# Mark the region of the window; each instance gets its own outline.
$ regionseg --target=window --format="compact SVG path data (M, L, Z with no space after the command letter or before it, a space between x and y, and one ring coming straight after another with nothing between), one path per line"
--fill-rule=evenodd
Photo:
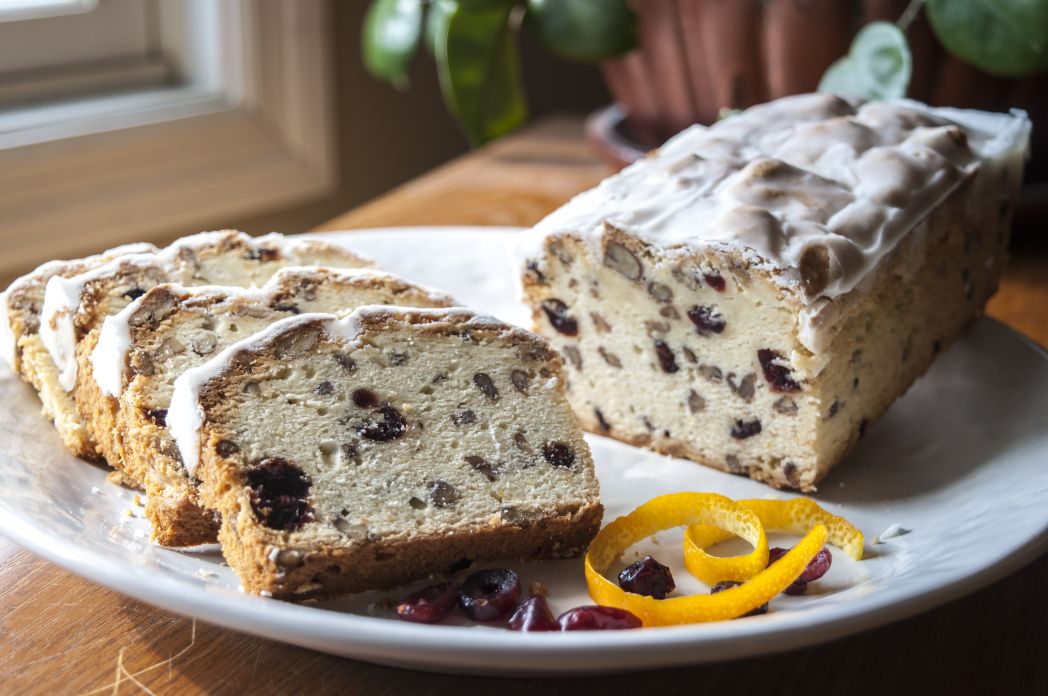
M195 231L234 215L259 212L325 194L335 184L329 90L328 2L321 0L0 0L0 246L0 277L48 258L78 255L126 241L155 239Z

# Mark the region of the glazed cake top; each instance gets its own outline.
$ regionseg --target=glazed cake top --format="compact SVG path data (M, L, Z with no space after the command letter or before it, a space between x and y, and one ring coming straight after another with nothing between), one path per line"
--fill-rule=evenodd
M695 125L676 135L657 151L581 194L543 220L531 232L524 252L531 262L542 258L541 243L548 234L573 234L588 240L598 255L605 227L617 227L671 256L711 247L741 249L754 265L769 270L780 284L795 288L803 304L840 296L856 287L888 251L971 173L988 170L998 177L979 177L1011 195L1019 183L1031 125L1021 110L1007 114L929 107L914 101L852 102L829 94L805 94L758 105L708 127Z

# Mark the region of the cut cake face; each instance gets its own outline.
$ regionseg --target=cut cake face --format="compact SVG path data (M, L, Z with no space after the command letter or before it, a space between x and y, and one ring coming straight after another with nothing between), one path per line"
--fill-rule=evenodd
M189 473L199 479L202 503L222 514L220 537L226 557L248 591L298 598L317 592L346 592L393 585L481 561L561 557L579 554L599 527L602 511L590 453L564 395L560 358L538 336L462 309L432 310L365 307L340 320L324 314L287 318L178 378L167 419Z

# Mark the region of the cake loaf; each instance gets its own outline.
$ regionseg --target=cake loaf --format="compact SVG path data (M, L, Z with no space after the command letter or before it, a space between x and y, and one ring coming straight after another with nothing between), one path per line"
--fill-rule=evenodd
M194 481L186 473L165 423L174 381L183 371L207 361L230 345L280 319L306 312L346 313L364 304L408 305L418 307L451 306L451 298L413 285L391 274L368 269L340 270L317 267L289 267L281 269L261 289L242 289L225 286L185 286L166 284L154 287L118 313L106 318L90 360L94 379L78 386L77 406L90 422L106 461L122 470L126 479L143 482L147 493L146 516L151 521L154 542L167 546L187 546L217 541L217 526L214 515L199 508ZM318 386L320 396L327 388Z
M567 358L568 397L587 430L783 487L810 491L982 309L998 284L1031 127L1024 113L1000 114L930 107L908 100L861 103L822 93L780 99L707 126L690 127L652 154L564 205L531 230L523 252L522 283L536 326Z
M200 479L201 501L221 513L220 538L225 556L247 591L297 599L316 593L348 592L392 585L468 566L475 561L564 557L581 552L599 528L602 512L590 453L563 393L560 359L540 337L463 309L420 309L368 306L341 320L320 313L285 319L177 378L167 420L189 474Z
M117 312L152 287L167 282L177 282L188 285L219 284L244 286L261 285L283 266L317 264L348 267L367 266L369 262L339 247L314 240L292 239L277 235L253 238L241 232L225 231L204 233L181 239L157 253L125 254L81 274L69 277L54 275L46 282L39 334L47 353L22 353L22 363L40 377L40 392L44 401L57 402L71 395L75 406L77 384L83 384L90 389L89 356L104 318ZM74 417L54 422L72 454L91 459L99 457L96 440L87 420L78 411ZM89 367L86 371L78 369L81 363ZM132 485L141 485L140 481L128 480Z
M39 330L46 285L53 276L72 277L103 265L120 256L153 252L157 250L152 244L132 244L114 248L97 255L81 259L45 263L30 273L15 280L0 296L0 355L20 378L34 387L40 396L44 415L56 423L66 445L72 451L85 451L90 449L90 440L80 425L72 395L62 389L49 387L58 384L57 370L40 337Z

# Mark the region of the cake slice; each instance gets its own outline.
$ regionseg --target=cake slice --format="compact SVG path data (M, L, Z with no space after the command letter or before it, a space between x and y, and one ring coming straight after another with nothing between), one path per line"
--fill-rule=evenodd
M165 423L174 379L187 369L203 363L233 343L264 328L275 321L304 312L346 313L359 305L378 304L436 307L452 305L450 297L415 286L387 273L371 270L341 270L318 267L281 268L262 289L241 289L225 286L188 287L168 284L157 286L116 314L106 318L89 363L94 379L78 384L77 403L81 413L91 422L103 456L129 480L143 483L147 492L146 515L152 525L154 542L168 546L187 546L216 541L217 525L213 514L198 507L195 483L186 473Z
M494 559L520 560L569 556L581 552L599 528L602 512L590 453L564 396L560 357L538 336L463 309L420 309L368 306L340 320L330 315L303 315L283 320L176 379L168 420L189 475L199 478L202 502L222 515L220 538L225 556L247 591L297 599L320 593L350 592L392 585Z
M100 254L81 259L45 263L30 273L15 280L0 296L0 355L17 375L36 389L40 396L44 415L56 423L66 445L72 450L80 451L88 448L89 441L79 422L71 395L60 388L49 388L58 383L57 371L53 362L48 356L39 334L40 320L46 286L51 277L72 277L103 265L120 256L153 252L157 249L151 244L132 244L114 248Z
M1022 112L1003 114L932 108L910 101L855 103L825 93L779 99L706 127L695 126L674 137L658 151L572 200L533 228L525 245L522 278L537 330L567 357L568 397L587 430L788 488L810 491L981 310L995 289L1006 254L1011 216L1022 177L1031 123Z
M91 376L77 368L92 351L100 327L105 317L120 310L151 287L173 281L193 285L218 283L246 286L263 284L280 268L291 265L367 266L369 262L337 246L311 240L290 239L275 234L255 239L241 232L225 231L198 234L179 240L157 253L122 255L105 264L71 277L52 276L46 284L39 334L47 354L22 354L23 362L41 377L41 393L56 394L60 390L74 397L78 382L89 384ZM86 458L98 458L94 434L79 413L74 422L56 421L56 426L73 454Z

